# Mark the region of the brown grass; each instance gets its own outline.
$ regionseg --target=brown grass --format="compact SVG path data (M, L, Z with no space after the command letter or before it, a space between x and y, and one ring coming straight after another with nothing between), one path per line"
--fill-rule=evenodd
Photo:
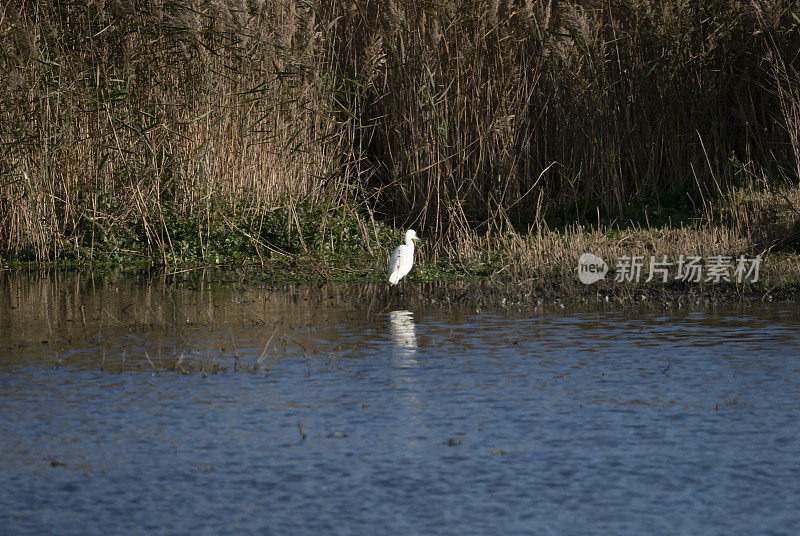
M606 212L621 211L631 199L647 199L671 191L692 191L709 200L758 184L767 212L734 210L722 229L719 219L708 218L709 229L691 239L686 228L660 231L658 248L684 242L698 250L718 248L753 252L771 241L769 206L790 217L798 208L796 196L786 205L774 186L797 188L800 169L800 7L786 0L694 2L510 0L297 2L292 0L168 2L105 1L88 4L14 0L0 10L0 256L47 262L71 253L91 257L98 241L133 233L165 265L181 257L174 243L173 214L188 217L203 248L220 222L258 242L264 218L278 208L285 209L285 228L299 230L298 206L343 207L361 218L363 236L378 238L374 221L415 228L430 238L429 255L486 255L505 247L513 258L524 244L538 241L524 262L556 262L544 214L582 200L598 198ZM552 235L591 243L610 254L622 247L592 231L574 229ZM514 235L511 222L533 229L529 236ZM478 250L464 253L462 242Z

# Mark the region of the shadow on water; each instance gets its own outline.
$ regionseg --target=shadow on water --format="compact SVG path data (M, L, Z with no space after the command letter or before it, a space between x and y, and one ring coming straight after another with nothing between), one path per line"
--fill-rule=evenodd
M275 286L229 273L167 278L145 274L113 274L0 272L0 524L13 534L218 533L437 534L538 533L648 534L659 533L789 534L786 528L800 526L800 310L797 304L727 304L708 309L604 308L575 310L537 306L492 307L456 299L466 289L458 284L405 285L391 291L384 285L358 284Z

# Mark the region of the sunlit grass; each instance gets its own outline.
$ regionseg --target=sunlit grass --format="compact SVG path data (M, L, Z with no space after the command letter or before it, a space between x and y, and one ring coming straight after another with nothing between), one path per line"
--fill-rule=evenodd
M412 280L488 277L527 280L568 274L581 252L655 254L718 252L793 258L798 246L800 119L798 6L785 2L660 3L554 2L294 2L280 0L246 4L226 0L202 3L199 10L171 2L117 3L102 7L46 2L0 7L0 66L5 82L0 88L0 262L108 266L159 265L173 271L203 266L261 265L284 277L334 279L376 278L403 228L415 227L425 241ZM783 278L792 262L780 261Z

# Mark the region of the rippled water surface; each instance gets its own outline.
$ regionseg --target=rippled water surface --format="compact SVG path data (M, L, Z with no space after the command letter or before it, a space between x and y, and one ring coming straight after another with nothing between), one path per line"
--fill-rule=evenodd
M4 273L0 275L0 523L5 534L796 534L800 527L800 310L797 305L754 304L699 310L512 311L429 304L412 285L399 295L365 285L278 288L238 281L172 280L63 274L30 276Z

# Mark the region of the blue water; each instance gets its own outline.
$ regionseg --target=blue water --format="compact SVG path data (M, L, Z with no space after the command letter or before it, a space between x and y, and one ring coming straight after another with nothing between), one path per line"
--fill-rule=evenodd
M292 306L294 299L277 291L266 297L237 302L235 289L221 296L231 310L247 306L260 320L233 318L177 323L124 324L120 307L112 312L121 322L76 328L71 336L51 315L52 342L10 328L23 320L21 305L0 317L5 343L0 342L0 524L3 534L715 534L796 534L800 527L800 328L796 306L657 312L590 312L482 311L425 307L403 308L402 297L377 309L330 300Z

